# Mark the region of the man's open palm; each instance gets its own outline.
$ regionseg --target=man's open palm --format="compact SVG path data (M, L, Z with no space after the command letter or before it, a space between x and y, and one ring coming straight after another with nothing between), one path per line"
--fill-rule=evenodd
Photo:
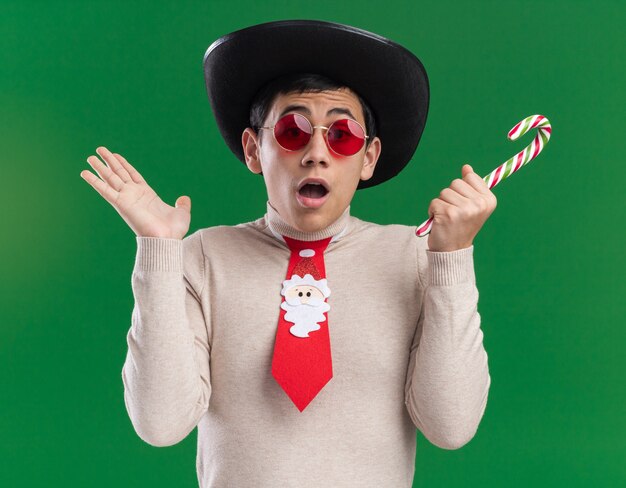
M101 180L88 170L81 171L80 176L86 181L107 201L112 205L137 236L148 237L158 237L183 239L189 229L191 217L191 199L187 196L182 196L177 199L174 207L166 204L146 182L137 170L120 154L114 154L104 147L99 147L96 151L107 164L103 164L96 156L90 156L87 161L100 177Z

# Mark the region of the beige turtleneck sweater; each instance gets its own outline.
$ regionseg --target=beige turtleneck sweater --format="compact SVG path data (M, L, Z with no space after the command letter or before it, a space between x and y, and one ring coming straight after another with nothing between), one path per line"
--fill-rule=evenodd
M137 236L137 254L131 280L135 303L127 339L128 351L122 374L125 404L133 426L140 438L153 446L168 446L180 442L197 426L197 474L201 488L251 487L268 488L410 488L414 475L417 427L433 444L446 449L458 449L473 437L485 410L490 383L488 365L478 313L472 247L452 252L428 252L426 238L416 238L414 226L374 224L350 215L350 206L330 227L316 233L302 233L288 225L268 202L266 216L248 223L200 229L182 240ZM332 354L333 377L302 412L298 410L270 373L281 299L280 290L291 254L281 235L303 240L316 240L335 235L324 254L327 280L332 292L328 320Z

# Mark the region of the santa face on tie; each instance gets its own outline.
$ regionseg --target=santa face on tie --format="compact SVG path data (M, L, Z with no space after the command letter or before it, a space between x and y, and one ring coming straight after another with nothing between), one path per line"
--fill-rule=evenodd
M309 332L315 331L320 329L319 323L326 320L324 313L330 310L330 306L325 302L326 298L330 296L330 290L327 285L327 279L316 280L311 274L306 274L302 277L295 274L288 280L284 280L281 295L285 296L285 301L281 304L281 308L286 311L285 320L295 324L290 328L290 332L293 336L304 338L309 337Z

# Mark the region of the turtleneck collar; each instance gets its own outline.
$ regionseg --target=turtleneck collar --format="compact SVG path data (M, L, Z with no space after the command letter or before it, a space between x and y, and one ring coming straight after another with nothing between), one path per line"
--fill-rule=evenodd
M294 239L305 241L314 241L324 239L332 236L331 243L339 239L346 233L350 218L350 206L348 206L340 217L334 222L325 228L315 232L303 232L296 229L290 225L281 217L276 209L272 206L268 199L267 206L266 220L269 228L276 238L284 242L283 235Z

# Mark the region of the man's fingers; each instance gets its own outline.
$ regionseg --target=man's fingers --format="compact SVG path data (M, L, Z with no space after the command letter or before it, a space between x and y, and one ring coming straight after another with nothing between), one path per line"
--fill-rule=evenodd
M452 205L439 198L434 198L431 202L428 209L429 217L433 218L438 215L449 214L449 213L455 205Z
M469 198L475 198L479 195L476 189L466 181L456 178L458 179L453 180L450 186L450 188L458 193L463 196Z
M466 164L463 168L463 181L467 182L470 186L478 192L484 195L487 195L491 193L486 182L477 174L473 170L465 172L465 166L469 166L470 169L472 167Z
M124 185L124 183L117 174L113 172L110 168L103 163L95 156L91 156L87 158L87 161L94 170L99 175L101 179L105 181L116 191L120 191Z
M105 147L101 146L96 149L96 151L104 160L113 172L125 183L131 180L130 176L119 160Z
M468 199L460 194L454 190L450 188L444 188L440 193L439 198L444 201L450 204L457 206L461 206L467 203Z
M103 181L95 176L91 172L87 170L83 170L79 175L86 181L106 200L112 205L115 205L116 199L117 201L118 192L117 192Z
M487 182L472 170L464 175L463 180L473 188L479 194L482 201L481 209L483 205L492 212L497 205L497 199L494 193L489 188Z
M115 157L119 160L126 170L134 182L139 184L141 183L145 183L144 179L141 175L123 156L117 153L113 153Z

